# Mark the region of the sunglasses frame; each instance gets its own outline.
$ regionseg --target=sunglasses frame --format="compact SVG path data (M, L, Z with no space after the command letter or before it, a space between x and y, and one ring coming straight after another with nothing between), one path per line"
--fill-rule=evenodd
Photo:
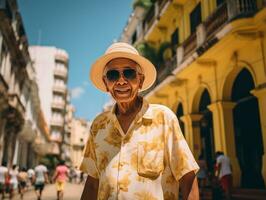
M124 68L124 69L120 71L120 70L115 69L111 69L106 72L104 76L105 76L107 80L111 82L115 82L119 80L121 77L122 75L123 79L129 80L131 80L129 81L134 80L137 78L137 74L141 74L140 75L142 74L140 73L135 69L131 68ZM108 77L107 73L111 71L114 71L119 73L119 74L118 78L117 78L113 80L108 78ZM128 75L125 75L125 71L127 70L132 70L136 73L135 74L133 78L127 77L126 76Z

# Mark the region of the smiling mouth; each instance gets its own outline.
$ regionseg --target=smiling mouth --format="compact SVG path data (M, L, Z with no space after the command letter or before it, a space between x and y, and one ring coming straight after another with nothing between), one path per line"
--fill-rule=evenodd
M116 89L115 91L119 93L123 93L128 92L131 90L129 89L118 89L120 90Z

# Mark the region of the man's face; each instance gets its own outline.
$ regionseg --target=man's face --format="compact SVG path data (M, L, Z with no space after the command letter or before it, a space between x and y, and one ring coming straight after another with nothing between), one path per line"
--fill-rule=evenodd
M138 90L141 89L144 80L144 76L141 72L139 67L138 64L131 60L126 58L117 58L112 60L105 66L103 80L108 91L118 103L129 103L135 100L138 94Z

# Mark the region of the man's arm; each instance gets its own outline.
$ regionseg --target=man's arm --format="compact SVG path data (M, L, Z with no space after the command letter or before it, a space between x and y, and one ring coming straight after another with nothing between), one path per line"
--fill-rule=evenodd
M97 200L97 196L99 183L99 180L89 176L90 175L88 175L83 191L82 195L80 200Z
M180 186L182 194L182 199L187 200L199 200L199 191L198 186L197 179L195 175L194 171L191 171L183 176L180 180Z

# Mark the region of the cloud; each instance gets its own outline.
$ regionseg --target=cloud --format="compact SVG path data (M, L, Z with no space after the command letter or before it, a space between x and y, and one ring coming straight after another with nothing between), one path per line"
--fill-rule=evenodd
M86 86L90 83L88 81L84 81L83 84L85 86Z
M76 87L72 89L71 92L71 96L73 99L77 99L80 98L85 91L82 87Z

